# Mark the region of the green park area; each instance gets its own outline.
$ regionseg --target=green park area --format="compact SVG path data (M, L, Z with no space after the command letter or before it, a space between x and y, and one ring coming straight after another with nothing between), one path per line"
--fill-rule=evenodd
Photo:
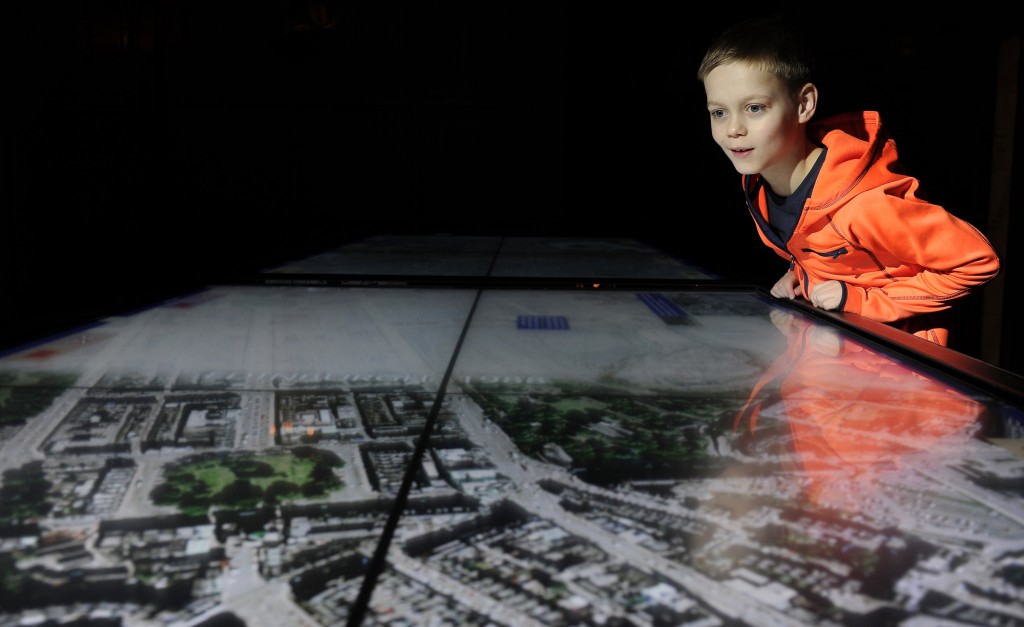
M701 466L714 446L714 439L722 430L722 417L736 414L729 400L712 396L675 396L631 395L594 386L552 383L546 388L536 386L525 393L521 390L510 390L501 385L477 386L470 394L487 416L511 438L522 453L531 457L565 465L588 480L603 483L633 479L653 479L676 478Z
M152 501L158 505L173 506L187 514L203 514L211 507L230 509L251 508L262 504L271 506L289 500L322 498L331 492L345 487L334 471L345 463L333 453L304 445L285 452L257 455L217 454L191 457L165 469L163 480L150 494Z

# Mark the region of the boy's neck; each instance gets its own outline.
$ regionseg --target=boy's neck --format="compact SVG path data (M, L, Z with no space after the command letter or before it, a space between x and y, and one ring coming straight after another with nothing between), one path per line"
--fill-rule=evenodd
M770 177L765 174L764 179L775 194L782 197L788 197L797 189L812 169L823 149L807 140L802 158L798 159L789 170L788 176L780 176Z

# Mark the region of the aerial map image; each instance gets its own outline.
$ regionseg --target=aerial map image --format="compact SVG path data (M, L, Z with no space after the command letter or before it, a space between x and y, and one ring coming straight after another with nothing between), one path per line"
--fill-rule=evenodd
M225 285L210 288L21 347L0 356L0 626L167 626L504 625L511 626L1024 625L1024 460L997 439L1022 436L1020 409L992 395L915 365L838 328L752 291L705 288L611 290Z

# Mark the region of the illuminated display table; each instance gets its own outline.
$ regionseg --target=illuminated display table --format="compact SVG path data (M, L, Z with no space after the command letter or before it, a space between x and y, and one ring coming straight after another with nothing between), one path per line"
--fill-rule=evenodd
M1024 624L1024 460L1014 453L1022 422L1019 379L1004 373L990 379L929 348L921 354L883 334L733 285L624 242L500 241L503 255L465 254L466 240L412 261L427 269L390 283L400 273L358 245L268 271L250 284L219 285L25 346L0 358L0 457L4 469L0 506L1 625L56 624L77 617L76 625L335 625L344 624L590 625ZM613 265L584 278L582 259L604 247L622 252L634 285ZM575 279L618 277L611 289L582 288Z

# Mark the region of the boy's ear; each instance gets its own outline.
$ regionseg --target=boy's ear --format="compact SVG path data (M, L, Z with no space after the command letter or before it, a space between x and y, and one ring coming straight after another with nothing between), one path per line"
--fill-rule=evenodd
M798 96L798 105L799 119L801 123L807 123L813 116L816 108L818 97L818 91L816 86L812 83L807 83L800 90Z

